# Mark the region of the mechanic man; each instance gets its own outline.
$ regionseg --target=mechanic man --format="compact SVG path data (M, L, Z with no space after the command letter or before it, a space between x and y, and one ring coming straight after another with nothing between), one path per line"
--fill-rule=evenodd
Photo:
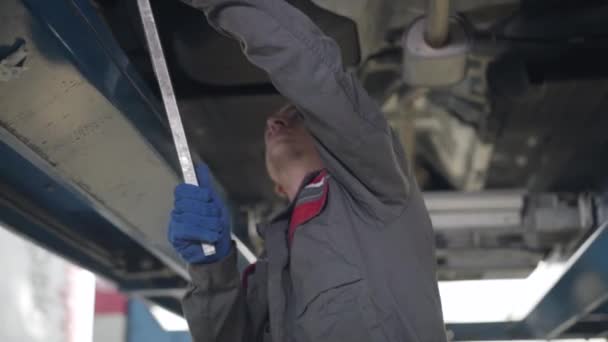
M255 65L266 71L276 88L292 103L267 120L265 136L267 169L278 193L290 200L289 206L266 226L257 228L265 242L265 251L256 264L241 277L237 269L235 249L230 239L228 212L209 182L209 172L204 166L197 170L201 187L181 184L175 190L175 205L169 226L169 240L189 265L192 283L183 301L183 309L195 342L230 341L317 342L397 341L442 342L446 340L437 283L432 226L418 187L407 164L402 147L379 109L354 76L344 71L338 46L302 13L283 0L188 0L188 4L204 12L209 22L219 31L240 41L247 58ZM204 241L216 245L216 254L205 257L199 244Z

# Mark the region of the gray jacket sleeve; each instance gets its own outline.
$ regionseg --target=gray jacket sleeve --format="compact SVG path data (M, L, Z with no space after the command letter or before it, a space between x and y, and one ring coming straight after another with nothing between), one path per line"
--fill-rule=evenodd
M335 42L324 34L308 17L283 0L183 0L188 4L204 11L210 23L218 30L239 40L247 57L253 64L266 71L278 91L292 102L302 114L308 127L317 140L327 167L336 179L355 193L357 198L376 209L378 205L402 204L406 199L409 187L407 172L400 167L389 126L378 106L370 97L353 74L346 72L343 67L339 48Z
M182 306L194 342L238 342L251 341L247 314L246 299L241 286L240 277L237 268L235 247L230 255L217 263L202 265L189 265L189 272L191 276L191 284L182 301Z

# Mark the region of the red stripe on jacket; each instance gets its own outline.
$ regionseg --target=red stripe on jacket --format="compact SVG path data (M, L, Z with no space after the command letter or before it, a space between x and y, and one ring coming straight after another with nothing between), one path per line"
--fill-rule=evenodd
M322 210L327 200L328 193L327 170L322 170L313 180L309 182L307 186L316 183L323 181L323 194L316 200L298 205L293 209L290 220L288 235L288 240L290 247L297 227L318 215Z

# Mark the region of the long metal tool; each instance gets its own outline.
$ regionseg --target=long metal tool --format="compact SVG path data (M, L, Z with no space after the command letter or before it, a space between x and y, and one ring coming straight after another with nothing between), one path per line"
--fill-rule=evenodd
M171 81L152 10L149 0L138 0L138 5L153 66L159 85L163 101L183 175L184 179L186 183L198 186L198 181L194 168L192 158L179 111L176 98ZM255 263L257 258L241 240L235 235L231 233L231 237L241 255L250 263ZM216 253L215 247L211 244L202 243L203 253L208 256Z
M170 77L160 40L151 6L149 0L138 0L138 5L153 66L158 82L173 138L185 183L199 186L188 144ZM211 244L202 243L203 253L208 256L216 253L215 247Z

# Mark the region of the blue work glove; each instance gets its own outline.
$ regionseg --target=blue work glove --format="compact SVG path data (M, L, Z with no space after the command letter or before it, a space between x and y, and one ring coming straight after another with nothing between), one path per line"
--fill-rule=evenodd
M230 252L231 247L229 210L213 188L210 172L206 165L198 165L195 169L199 183L199 187L188 184L179 184L175 190L175 200L168 231L168 238L176 251L180 254L183 259L192 264L206 264L216 262L227 256ZM213 244L216 250L215 254L207 256L203 253L201 245L203 242Z

